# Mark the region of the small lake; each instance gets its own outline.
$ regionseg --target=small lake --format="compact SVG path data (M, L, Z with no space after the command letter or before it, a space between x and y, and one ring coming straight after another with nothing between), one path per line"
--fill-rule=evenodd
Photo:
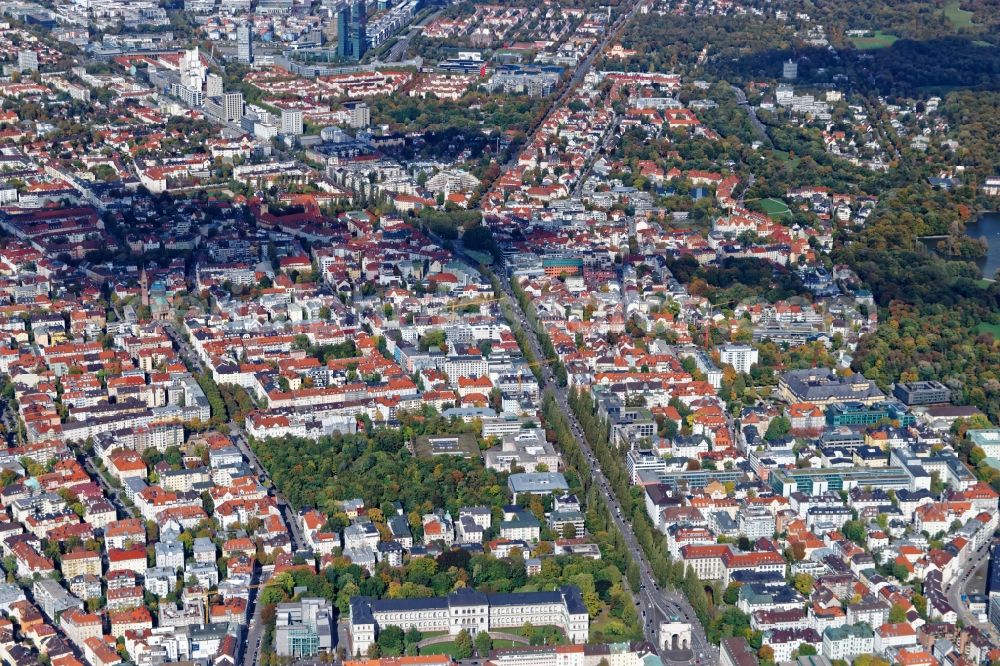
M982 272L983 278L992 279L1000 267L1000 212L990 212L982 215L975 220L967 223L966 228L966 235L972 238L985 238L988 245L986 257L976 261Z

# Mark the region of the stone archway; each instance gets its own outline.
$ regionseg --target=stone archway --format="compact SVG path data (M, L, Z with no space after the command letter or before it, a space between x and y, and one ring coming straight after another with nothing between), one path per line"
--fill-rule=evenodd
M675 654L680 656L689 652L691 647L692 633L691 625L687 622L662 622L659 627L658 636L658 642L660 647L666 655Z

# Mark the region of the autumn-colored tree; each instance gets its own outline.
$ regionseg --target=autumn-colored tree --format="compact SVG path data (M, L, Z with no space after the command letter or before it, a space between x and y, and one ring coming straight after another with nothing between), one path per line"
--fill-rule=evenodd
M907 622L907 609L898 603L892 606L889 613L888 620L892 624Z

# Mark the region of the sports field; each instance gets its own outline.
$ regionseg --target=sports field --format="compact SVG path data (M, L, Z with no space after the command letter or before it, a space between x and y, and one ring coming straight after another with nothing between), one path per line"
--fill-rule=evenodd
M763 211L770 216L785 215L790 214L790 209L784 202L778 199L768 198L760 201L759 204Z

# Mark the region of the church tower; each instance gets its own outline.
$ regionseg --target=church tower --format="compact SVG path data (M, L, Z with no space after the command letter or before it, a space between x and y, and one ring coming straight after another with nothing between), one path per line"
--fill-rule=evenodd
M145 269L143 266L140 277L141 299L141 304L148 307L150 303L149 298L148 277Z

